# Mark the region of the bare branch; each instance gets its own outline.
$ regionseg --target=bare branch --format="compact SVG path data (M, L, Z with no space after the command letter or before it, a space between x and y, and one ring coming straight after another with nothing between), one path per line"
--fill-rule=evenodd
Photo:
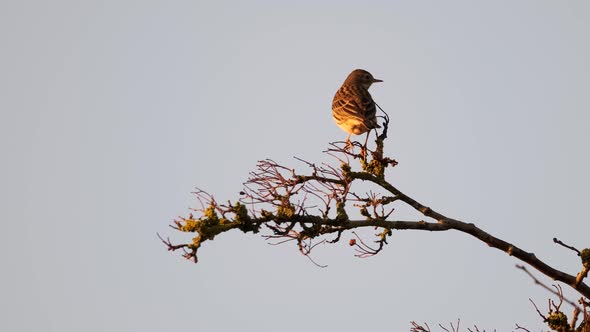
M571 329L574 330L580 313L580 311L579 307L575 307L573 312L572 315L570 326Z
M311 260L310 253L319 244L337 243L345 232L368 227L382 230L371 243L354 232L350 245L355 249L357 257L367 257L375 255L383 250L392 231L401 230L444 231L453 230L468 234L492 247L505 252L553 279L568 285L586 298L590 298L590 288L584 281L590 268L590 249L578 250L556 239L556 243L575 251L582 256L583 269L575 276L556 269L539 259L535 255L490 234L472 224L445 216L404 193L385 179L385 170L396 166L398 162L383 155L384 140L386 136L388 116L384 115L384 130L375 142L377 147L373 150L354 143L354 149L348 149L344 142L333 142L325 152L341 164L337 167L326 163L316 164L300 158L294 158L307 168L305 175L269 159L259 161L245 183L238 202L223 205L216 202L213 196L199 189L194 192L201 207L192 211L200 213L196 218L191 213L188 217L175 220L171 226L178 231L195 233L192 242L174 245L168 240L160 239L172 251L182 249L185 257L196 260L196 254L203 242L214 239L217 235L235 229L245 232L257 233L262 230L270 232L265 238L275 244L296 242L300 252ZM424 216L425 220L413 221L395 220L396 204L404 204L413 208ZM361 181L377 188L361 195L353 190ZM348 217L353 212L360 215L365 219L357 220ZM354 170L351 161L359 161L360 170ZM543 285L525 269L521 268L533 278L537 284ZM329 240L325 238L332 234L336 235ZM360 154L352 150L361 148ZM575 306L572 301L563 300ZM386 193L376 193L382 190Z
M581 254L581 252L579 250L572 246L570 246L564 243L556 238L553 238L553 242L571 250L577 253L578 256L582 255Z
M427 323L424 323L425 327L416 323L417 322L413 321L410 323L412 324L412 328L409 330L412 332L431 332L431 330Z
M185 249L190 247L190 245L189 244L185 244L173 245L168 237L165 241L162 237L161 237L159 233L157 233L158 238L167 246L169 251L175 251L179 249L183 249L183 257L196 263L197 263L198 260L196 254L196 250L191 250L189 251Z
M531 332L530 330L524 327L523 327L516 323L515 326L516 324L516 330L522 330L527 332Z
M552 285L556 290L557 295L558 293L559 304L556 305L554 301L552 300L551 299L551 303L554 309L554 311L559 311L564 299L563 294L563 292L561 286L557 285Z
M459 330L460 323L460 319L457 320L457 324L455 327L451 321L449 324L451 329L446 328L441 324L439 324L439 328L440 327L444 330L448 332L458 332Z
M543 322L546 322L547 321L547 317L544 316L540 311L532 299L529 298L529 301L532 303L540 317L543 318Z
M546 290L559 297L560 295L559 293L554 290L537 279L525 266L516 264L515 267L525 272L533 280L535 284L540 286ZM576 303L568 299L561 296L562 300L563 300L575 308L579 309L579 308Z

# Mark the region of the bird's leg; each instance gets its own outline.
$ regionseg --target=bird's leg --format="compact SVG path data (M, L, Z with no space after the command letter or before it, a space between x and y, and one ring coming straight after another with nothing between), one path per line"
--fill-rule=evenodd
M347 151L352 151L353 147L353 145L351 141L350 142L350 138L352 134L349 134L346 140L346 144L345 149Z
M368 141L371 131L371 130L367 132L367 134L364 145L363 145L366 149Z
M367 133L366 139L364 144L361 149L361 154L362 158L366 160L367 154L367 145L369 136L371 132L371 130L370 129Z

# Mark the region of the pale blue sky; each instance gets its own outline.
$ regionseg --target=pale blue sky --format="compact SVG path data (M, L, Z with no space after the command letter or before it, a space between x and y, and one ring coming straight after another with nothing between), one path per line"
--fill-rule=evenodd
M203 245L197 266L167 252L155 236L157 232L182 240L166 225L196 203L189 193L198 185L221 200L234 199L257 159L270 158L293 165L292 155L319 162L328 160L321 152L329 142L347 137L331 120L330 104L334 93L351 69L365 68L386 82L370 89L376 101L389 112L392 120L387 152L401 163L388 178L404 192L449 216L473 222L489 232L529 250L556 267L576 274L579 258L550 242L554 236L579 247L588 246L588 207L590 119L590 4L580 1L376 1L288 2L106 1L3 1L0 5L0 129L2 152L2 216L0 324L1 331L360 331L407 331L412 320L427 321L432 325L457 319L489 330L508 331L517 323L538 331L542 325L528 298L544 305L548 295L514 267L515 260L461 233L395 232L386 250L377 257L361 260L344 244L318 249L315 259L330 266L320 270L299 254L294 245L271 247L258 236L229 233Z

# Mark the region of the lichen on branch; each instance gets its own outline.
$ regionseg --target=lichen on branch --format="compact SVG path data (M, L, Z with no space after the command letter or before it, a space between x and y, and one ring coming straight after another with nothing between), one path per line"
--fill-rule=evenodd
M475 225L445 216L404 193L388 181L386 172L397 166L397 161L384 155L384 144L388 124L384 123L382 134L377 136L373 150L356 142L351 147L344 142L331 143L325 153L333 158L336 162L317 164L295 157L308 171L302 172L280 164L270 159L261 160L250 174L239 197L235 201L220 205L209 193L199 190L194 193L202 206L194 211L199 217L190 216L177 219L171 226L178 231L195 234L190 243L174 244L168 239L161 238L171 251L183 250L183 256L196 262L197 254L203 243L233 229L248 233L262 232L264 238L272 244L294 242L301 253L311 259L311 252L319 245L326 245L339 242L345 234L349 234L348 243L355 251L357 257L370 257L382 251L395 230L445 231L454 230L474 237L494 248L503 251L536 269L548 277L567 285L586 298L590 298L590 288L584 281L588 274L590 255L588 249L580 250L574 249L582 260L581 272L574 275L557 270L531 253L486 232ZM395 207L402 204L412 207L424 217L420 220L400 220L395 218ZM357 228L368 228L374 230L373 236L363 238L356 232ZM358 190L361 182L371 187L369 192Z

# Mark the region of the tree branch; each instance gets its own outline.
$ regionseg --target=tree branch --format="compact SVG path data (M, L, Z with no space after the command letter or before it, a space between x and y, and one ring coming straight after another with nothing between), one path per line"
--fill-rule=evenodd
M583 268L577 276L572 275L556 269L539 259L535 255L492 235L473 224L445 216L404 193L385 179L385 169L396 167L397 161L383 156L384 131L377 139L375 151L363 146L360 154L347 149L343 142L331 143L326 153L341 163L339 168L325 163L318 165L296 158L311 170L309 174L300 174L293 169L279 164L270 159L260 161L244 186L239 202L223 204L218 204L211 195L199 190L195 193L202 204L201 209L195 210L202 215L195 219L192 214L174 221L173 227L179 231L195 233L192 243L174 245L168 240L161 239L171 251L182 249L185 257L197 261L197 251L204 242L233 229L256 233L264 228L272 233L266 239L275 239L279 243L295 241L301 253L311 259L310 254L317 245L338 242L345 231L370 227L382 230L375 234L374 246L357 236L348 243L357 250L359 257L367 257L379 253L387 243L387 239L393 230L445 231L454 230L467 234L526 263L547 276L570 286L586 298L590 298L590 287L583 282L590 267L590 248L580 251L561 242L555 242L575 251L581 256ZM405 203L434 222L422 221L391 220L395 204ZM363 195L353 190L353 186L360 182L367 182L388 193L383 195L371 191ZM352 170L351 160L359 160L360 170ZM350 219L349 214L354 211L365 219ZM330 234L336 234L336 238L330 241L319 239Z
M534 253L529 253L510 243L495 237L479 228L471 223L467 223L454 219L445 216L420 203L414 199L406 195L389 183L382 179L378 178L372 174L358 172L354 172L349 175L353 178L371 182L380 186L396 196L402 201L411 206L425 216L435 219L439 223L448 227L447 229L452 229L466 233L482 241L492 247L505 252L509 255L517 258L533 267L552 279L562 282L570 286L586 297L590 297L590 287L584 283L577 280L576 276L571 275L556 269L545 263L536 257ZM585 269L585 275L587 275L587 269Z

